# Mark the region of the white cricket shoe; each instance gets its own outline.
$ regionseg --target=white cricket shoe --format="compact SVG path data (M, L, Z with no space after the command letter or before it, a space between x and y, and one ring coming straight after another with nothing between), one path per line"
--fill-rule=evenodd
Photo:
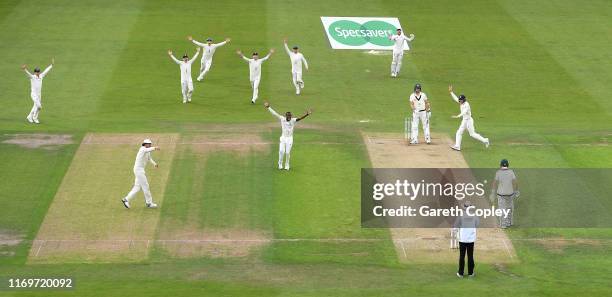
M285 170L289 171L290 169L289 165L287 163L284 168Z
M182 103L185 104L187 103L187 100L183 99Z
M459 273L458 271L456 274L458 278L463 278L464 276L460 274Z
M469 274L468 277L470 278L474 278L475 277L475 273L471 273L473 274Z
M279 164L278 167L279 170L282 170L283 168L282 164Z
M450 148L454 150L458 151L462 150L460 148L454 145L450 146Z
M299 85L302 90L304 87L304 83L302 80L300 83L299 81Z
M396 77L396 73L392 72L391 75L391 77Z
M412 140L414 141L410 141L410 144L414 144L412 145L418 144L418 141L416 140Z
M40 123L38 119L33 119L33 122L37 124L41 124Z
M148 208L157 208L158 206L157 204L153 203L147 203L146 206Z
M485 141L485 148L489 148L490 144L490 142L488 138L486 138Z
M426 144L431 144L431 140L426 140Z
M34 123L33 119L29 116L25 119L30 123Z
M300 89L299 86L296 90L296 95L300 95Z
M124 198L121 200L123 204L126 209L130 209L130 205L128 200Z

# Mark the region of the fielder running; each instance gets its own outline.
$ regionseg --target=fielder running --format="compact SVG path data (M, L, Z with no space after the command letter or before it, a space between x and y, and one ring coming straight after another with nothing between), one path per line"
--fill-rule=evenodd
M262 63L268 59L274 52L274 49L270 49L269 53L264 57L260 59L258 53L254 52L251 59L244 56L240 50L237 51L237 54L243 59L249 63L250 78L250 82L253 89L253 93L251 102L253 105L258 98L258 87L260 82L261 76L261 69Z
M49 72L52 68L54 64L54 58L51 63L41 74L40 68L36 67L34 70L34 74L31 74L27 69L25 64L21 66L30 80L31 84L31 98L33 102L33 106L29 114L26 118L28 122L33 123L39 124L38 116L42 107L41 97L42 83L43 79Z
M462 94L458 97L454 94L452 84L449 87L449 92L451 96L454 101L460 103L460 114L451 117L454 118L462 118L462 121L456 133L456 139L455 144L450 147L454 150L459 151L461 150L462 135L467 128L470 136L476 139L485 144L485 147L488 148L490 144L489 139L482 136L475 131L474 122L471 116L471 109L466 97Z
M193 40L192 36L188 36L187 39L203 49L201 61L201 65L199 75L197 78L198 81L202 81L207 72L209 71L212 65L213 56L217 48L222 46L229 42L230 42L230 38L226 38L225 41L215 44L213 44L212 38L207 38L206 43L202 43L195 40Z
M309 110L302 116L298 118L293 118L291 112L286 112L284 117L280 115L275 111L273 110L268 102L264 102L264 107L269 110L270 113L280 120L282 130L282 134L280 138L279 148L279 152L278 169L281 170L283 169L283 157L285 160L285 164L284 169L289 171L290 167L290 154L293 142L293 131L296 123L302 120L311 114L313 112Z
M130 208L129 201L141 190L144 192L145 202L147 208L157 208L157 205L153 201L145 171L145 167L149 161L156 169L159 165L151 158L151 152L159 149L159 147L153 147L151 139L145 139L137 154L135 161L133 170L135 177L135 181L133 187L126 197L121 200L124 206L128 209Z
M308 64L303 54L299 52L299 46L293 46L291 51L288 47L287 42L287 37L284 40L284 47L286 51L290 58L292 66L292 80L294 85L296 89L296 95L299 95L304 87L304 83L302 79L302 65L303 63L307 71L309 69Z
M173 61L180 66L181 76L181 87L183 99L183 103L191 102L192 94L194 89L192 80L191 71L191 65L196 59L200 51L200 47L198 47L196 53L190 61L187 54L183 54L182 61L180 61L173 56L173 52L170 50L168 50L168 54Z
M429 144L431 143L430 131L429 122L431 113L430 108L430 103L426 94L421 91L421 85L417 83L414 87L414 92L410 96L410 102L413 112L412 116L411 129L411 139L410 144L418 144L418 133L419 119L422 124L426 143Z
M412 42L415 38L415 34L410 34L409 38L403 34L401 28L398 28L395 35L390 35L389 38L390 40L394 41L393 56L391 66L391 76L396 77L398 76L401 68L404 50L409 50L410 46L404 49L404 42Z

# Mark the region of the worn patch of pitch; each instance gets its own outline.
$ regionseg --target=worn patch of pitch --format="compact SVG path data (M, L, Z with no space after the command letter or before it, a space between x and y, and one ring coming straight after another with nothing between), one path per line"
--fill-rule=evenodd
M408 145L402 134L363 134L363 138L366 145L371 163L374 168L470 168L460 152L453 151L449 147L453 141L445 135L439 134L432 134L432 144ZM450 249L450 228L394 228L390 230L400 262L405 263L456 263L458 250ZM512 244L505 233L501 230L496 228L480 228L478 232L478 240L475 247L478 262L485 263L504 263L518 261Z
M5 134L5 136L9 138L3 141L1 143L18 145L18 146L29 149L36 149L40 148L50 150L56 149L60 147L65 145L72 144L73 140L72 135L64 134L43 134L39 133L37 134Z
M132 210L125 209L120 201L132 187L134 180L132 169L135 156L144 138L151 138L155 145L161 146L161 150L152 154L161 167L147 169L147 175L154 200L163 208L163 196L178 138L178 134L103 134L91 133L86 135L81 143L45 217L29 253L28 263L78 263L89 262L93 263L139 261L148 258L149 247L146 240L154 238L159 219L160 209L146 209L141 191L132 201Z

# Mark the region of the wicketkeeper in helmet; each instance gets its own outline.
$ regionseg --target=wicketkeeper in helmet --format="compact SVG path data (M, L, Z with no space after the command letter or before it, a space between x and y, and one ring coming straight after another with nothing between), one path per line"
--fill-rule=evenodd
M412 112L411 133L411 137L410 144L418 144L418 133L419 119L422 124L426 143L429 144L431 143L430 129L429 123L431 114L431 109L430 103L427 96L421 89L421 85L417 83L414 87L414 92L410 96L410 102L413 113Z

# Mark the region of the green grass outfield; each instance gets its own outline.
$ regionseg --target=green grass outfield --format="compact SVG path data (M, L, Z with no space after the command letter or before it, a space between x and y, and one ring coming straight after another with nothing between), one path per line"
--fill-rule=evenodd
M399 265L387 231L359 229L359 169L370 164L358 131L401 132L408 108L407 97L415 82L421 82L434 107L432 131L453 135L458 122L449 117L459 111L446 92L448 83L469 97L478 131L493 141L488 151L465 135L463 154L471 167L493 167L505 156L518 168L612 168L612 100L612 60L609 51L612 4L608 1L459 1L187 1L136 0L132 1L0 0L0 218L1 235L22 240L21 245L0 245L0 276L73 276L78 287L73 291L0 291L0 296L445 296L545 296L612 295L609 282L612 271L612 229L521 229L508 232L520 261L514 265L477 265L477 279L458 281L454 275L455 265ZM269 47L278 51L264 66L259 98L270 100L278 111L290 110L299 113L311 106L316 112L304 122L316 128L297 127L291 171L288 175L274 169L279 128L266 128L251 132L270 144L268 150L243 153L216 151L203 158L197 152L178 147L171 166L156 236L186 224L185 214L196 214L196 228L257 228L273 239L358 238L364 242L275 241L247 257L212 257L178 258L155 246L145 261L108 264L26 264L31 244L86 133L177 133L183 139L209 131L220 125L239 126L246 135L251 127L275 122L260 104L251 107L247 64L235 55L235 50L266 52ZM331 51L320 21L319 16L398 16L405 30L416 34L413 51L407 52L399 79L389 79L390 56L371 56L359 51ZM166 49L193 54L195 47L184 39L188 34L197 39L232 37L232 43L217 50L211 72L203 83L196 83L192 105L180 105L179 68L166 56ZM31 106L28 81L18 66L22 64L45 66L55 56L56 66L44 81L41 125L27 125L25 118ZM284 36L301 47L312 69L304 75L306 87L301 97L293 96L288 58L281 48ZM1 142L18 133L72 134L74 143L50 148L29 149ZM583 239L568 245L541 244L541 238ZM122 184L106 171L99 173L116 184ZM131 179L123 183L128 191Z

